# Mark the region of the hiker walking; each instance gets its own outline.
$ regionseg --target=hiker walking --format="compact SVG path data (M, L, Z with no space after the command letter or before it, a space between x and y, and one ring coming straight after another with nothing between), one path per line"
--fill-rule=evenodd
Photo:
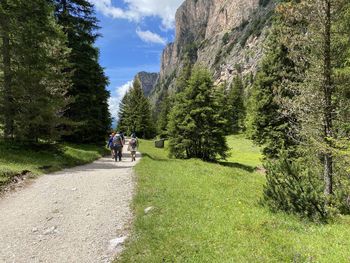
M115 135L115 134L113 131L110 136L108 141L107 148L110 149L111 153L112 160L114 157L114 150L113 143L113 139Z
M129 142L128 148L128 152L129 150L131 154L131 158L132 160L130 161L136 161L136 155L138 144L138 139L137 139L135 134L133 133L131 136L131 138Z
M122 156L123 144L124 146L122 138L119 132L117 132L113 138L113 145L115 161L120 161L122 160Z

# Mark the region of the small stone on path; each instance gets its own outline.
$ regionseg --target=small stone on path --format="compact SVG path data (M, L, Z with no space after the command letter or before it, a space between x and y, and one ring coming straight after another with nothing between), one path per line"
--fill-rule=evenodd
M128 236L124 236L111 240L110 239L109 246L109 250L113 250L117 248L120 245L124 243L127 237Z
M57 230L57 226L54 226L50 228L46 230L45 230L43 234L46 235L54 234L58 232Z

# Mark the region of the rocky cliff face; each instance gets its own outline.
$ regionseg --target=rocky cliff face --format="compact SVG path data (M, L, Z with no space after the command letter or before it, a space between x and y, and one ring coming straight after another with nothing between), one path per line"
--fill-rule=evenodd
M150 96L150 95L152 91L155 87L158 81L159 77L159 73L153 73L143 72L139 72L136 76L136 78L140 80L142 90L143 90L146 97Z
M275 0L186 0L178 10L176 14L176 34L175 41L166 47L163 52L159 82L156 87L152 92L151 97L155 103L158 100L164 90L174 90L175 78L184 63L185 56L189 57L194 64L200 64L207 67L213 71L216 83L230 83L232 79L236 74L240 74L244 77L255 73L263 52L263 44L266 34L266 30L269 26L272 12L273 13Z

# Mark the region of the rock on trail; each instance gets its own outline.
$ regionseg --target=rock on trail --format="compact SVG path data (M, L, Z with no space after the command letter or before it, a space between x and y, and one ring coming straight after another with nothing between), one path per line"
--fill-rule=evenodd
M55 173L42 176L31 185L19 191L7 194L0 202L0 263L14 262L18 263L39 262L55 262L59 263L70 262L89 262L93 263L104 262L110 262L121 251L123 243L127 237L129 224L132 218L132 213L130 208L134 187L132 168L135 164L126 153L122 162L115 162L110 158L103 158L91 164L70 169Z

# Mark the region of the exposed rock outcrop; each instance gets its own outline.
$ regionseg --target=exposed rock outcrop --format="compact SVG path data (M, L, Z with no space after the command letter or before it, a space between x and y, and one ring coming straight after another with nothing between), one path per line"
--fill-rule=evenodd
M143 72L139 72L136 76L136 78L138 78L141 84L141 87L144 92L145 96L148 97L151 93L158 81L159 77L159 73L153 73Z
M199 64L209 68L213 73L217 84L222 83L230 83L236 74L240 74L244 77L254 75L257 69L257 66L263 55L263 45L275 5L276 0L186 0L177 11L176 16L176 36L174 42L167 45L163 52L160 73L159 81L152 91L150 96L154 104L161 98L165 90L174 91L175 78L179 73L184 63L185 56L189 57L194 64Z

